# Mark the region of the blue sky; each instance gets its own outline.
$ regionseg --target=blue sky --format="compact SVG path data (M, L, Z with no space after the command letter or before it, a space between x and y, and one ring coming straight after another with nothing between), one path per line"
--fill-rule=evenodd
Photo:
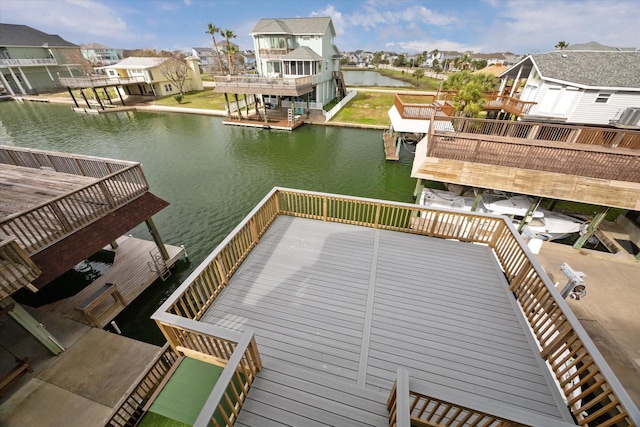
M341 51L366 50L387 50L399 53L412 53L435 49L483 52L507 51L524 54L551 51L560 39L572 44L596 41L608 45L640 48L640 1L634 0L416 0L260 0L0 0L0 22L27 25L48 33L57 34L75 44L95 42L119 48L147 48L171 50L188 50L192 47L204 47L213 44L205 31L209 22L219 27L231 29L239 37L235 40L242 49L253 49L249 33L258 19L318 16L331 16L337 32L336 44Z

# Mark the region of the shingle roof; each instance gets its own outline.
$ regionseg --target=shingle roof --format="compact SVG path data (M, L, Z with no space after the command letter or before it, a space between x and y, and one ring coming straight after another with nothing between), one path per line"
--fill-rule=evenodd
M571 50L594 51L632 51L636 50L635 48L625 47L627 48L607 46L594 41L585 43L570 45L564 49L567 50Z
M309 18L293 18L271 19L260 19L253 28L251 34L291 34L295 35L308 34L317 34L321 35L325 33L329 25L333 34L335 34L330 17L311 17Z
M170 59L169 57L128 57L119 62L118 63L103 67L101 68L108 69L149 69L157 66L161 64Z
M283 56L282 59L289 60L298 60L317 61L321 61L324 59L310 48L306 46L301 46L294 50Z
M63 39L59 36L45 33L25 25L8 24L0 23L0 46L6 47L10 46L31 47L41 47L48 44L48 47L78 47L78 46Z
M612 88L628 87L633 88L640 88L640 51L631 52L627 51L620 52L608 51L565 51L567 50L533 55L531 57L543 78L573 83L584 86L603 88L607 87Z

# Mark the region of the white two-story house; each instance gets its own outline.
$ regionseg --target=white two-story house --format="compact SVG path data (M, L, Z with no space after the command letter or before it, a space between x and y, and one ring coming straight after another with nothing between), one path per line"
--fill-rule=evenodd
M517 97L522 101L537 103L521 118L525 120L548 121L559 123L597 125L615 124L625 112L636 109L640 110L640 51L613 50L603 51L559 50L553 52L528 56L501 74L501 94Z
M254 42L254 50L256 54L256 66L258 73L262 76L270 76L287 78L306 77L311 77L314 90L311 95L311 100L324 105L336 97L336 82L334 72L339 72L341 55L334 43L336 33L331 18L325 17L306 18L260 19L251 32Z

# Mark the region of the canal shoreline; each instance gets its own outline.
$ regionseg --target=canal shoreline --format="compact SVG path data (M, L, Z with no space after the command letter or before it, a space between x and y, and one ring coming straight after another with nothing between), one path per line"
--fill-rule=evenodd
M112 113L120 111L136 111L193 114L209 116L226 117L226 110L216 110L195 108L151 105L144 103L134 103L125 107L117 107L104 110L104 113ZM364 124L345 122L327 122L310 116L304 119L305 124L363 129L385 130L389 127L385 125ZM14 100L22 102L38 102L67 105L73 107L75 105L72 99L61 97L50 97L46 95L28 95L13 98ZM96 110L99 114L103 110Z

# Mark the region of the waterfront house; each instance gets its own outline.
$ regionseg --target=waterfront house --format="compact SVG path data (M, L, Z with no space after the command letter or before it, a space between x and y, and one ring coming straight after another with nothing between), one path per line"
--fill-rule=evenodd
M595 125L619 124L625 126L640 128L640 51L618 50L566 50L530 55L520 61L500 75L501 81L500 94L518 98L520 101L536 103L527 113L520 117L524 120L546 121L557 123ZM637 108L637 114L629 113L628 122L620 119L627 109Z
M118 53L117 49L99 43L80 44L80 47L84 58L96 66L104 66L116 63L121 59Z
M191 55L199 60L200 67L203 72L212 72L218 66L217 59L217 55L216 51L212 48L206 47L193 47Z
M82 56L79 46L69 42L57 35L48 34L25 25L20 25L0 23L0 83L9 95L23 95L61 89L59 77L71 77L81 75L75 67Z
M161 97L171 95L178 94L180 91L176 84L168 79L165 74L165 70L171 70L171 63L178 60L168 57L129 57L113 65L102 67L108 79L119 80L118 90L127 95L137 95ZM184 93L203 89L199 68L196 59L190 56L187 60L187 77L183 89Z
M252 31L258 77L230 76L215 76L215 91L226 94L262 96L266 104L280 108L290 108L299 114L310 109L319 109L338 96L345 96L345 91L340 66L341 55L334 43L334 39L336 35L331 18L325 17L307 18L260 19Z
M640 414L556 288L506 217L438 210L415 205L279 188L274 188L152 315L170 346L114 412L107 426L135 425L141 417L169 418L191 425L350 425L390 426L431 425L631 426L640 422ZM193 375L195 364L200 372L218 369L218 375ZM179 391L186 380L189 395Z

